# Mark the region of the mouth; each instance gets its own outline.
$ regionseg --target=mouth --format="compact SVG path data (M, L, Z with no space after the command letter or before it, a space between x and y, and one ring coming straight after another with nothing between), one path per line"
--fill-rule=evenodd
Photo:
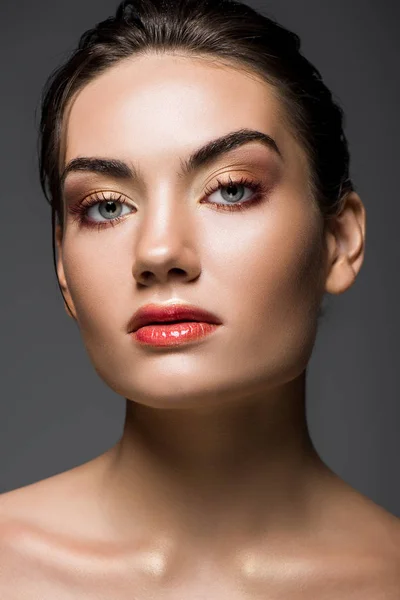
M128 325L128 332L133 333L144 326L170 325L182 323L198 323L221 324L222 322L217 316L210 312L199 307L193 306L186 303L176 303L174 304L169 303L162 305L150 304L140 308L134 315Z

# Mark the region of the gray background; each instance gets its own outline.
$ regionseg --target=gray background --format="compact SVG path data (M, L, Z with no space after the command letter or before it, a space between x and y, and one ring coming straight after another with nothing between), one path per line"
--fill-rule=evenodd
M300 35L304 54L316 65L346 113L346 130L352 155L351 174L367 210L367 245L365 262L353 287L341 296L328 296L328 314L321 324L309 369L307 415L312 438L323 460L348 483L394 514L400 517L400 411L398 374L400 365L399 338L400 333L399 236L400 209L397 177L400 165L399 88L399 40L400 4L394 0L324 0L273 0L249 3ZM17 488L81 464L105 451L116 442L122 431L125 403L100 380L86 355L77 326L65 313L52 264L50 208L41 193L38 176L36 144L37 110L43 85L50 71L66 59L82 32L113 13L116 6L115 0L86 0L18 2L2 0L0 9L1 119L1 288L1 358L0 449L1 463L0 492Z

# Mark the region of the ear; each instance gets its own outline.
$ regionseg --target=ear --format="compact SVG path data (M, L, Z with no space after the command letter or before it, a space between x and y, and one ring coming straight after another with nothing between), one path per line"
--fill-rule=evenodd
M68 316L76 320L76 310L71 296L68 287L65 276L63 263L62 242L62 229L61 225L57 224L56 226L55 237L57 253L57 259L56 263L57 267L57 274L58 280L64 296L64 306ZM69 305L71 310L69 310L68 305Z
M329 221L326 226L326 241L328 254L327 275L325 286L325 291L335 295L341 294L352 286L360 270L364 260L365 252L366 218L365 208L358 194L354 191L349 193L345 200L340 214Z

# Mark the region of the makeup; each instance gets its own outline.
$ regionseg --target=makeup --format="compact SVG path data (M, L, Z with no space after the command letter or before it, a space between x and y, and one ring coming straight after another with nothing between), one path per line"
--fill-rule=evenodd
M130 334L136 341L142 344L161 347L168 347L175 346L198 340L214 332L220 325L203 322L191 321L187 322L171 323L161 323L157 325L153 324L144 326L135 331Z
M209 311L190 304L175 301L162 304L149 304L138 309L128 323L128 331L139 343L158 347L174 346L196 341L212 333L222 322L218 317Z

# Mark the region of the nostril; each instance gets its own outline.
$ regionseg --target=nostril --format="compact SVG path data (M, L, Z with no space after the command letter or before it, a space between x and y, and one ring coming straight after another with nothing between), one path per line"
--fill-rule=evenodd
M185 271L183 269L177 268L173 268L169 271L172 273L182 275L180 274L185 274Z

